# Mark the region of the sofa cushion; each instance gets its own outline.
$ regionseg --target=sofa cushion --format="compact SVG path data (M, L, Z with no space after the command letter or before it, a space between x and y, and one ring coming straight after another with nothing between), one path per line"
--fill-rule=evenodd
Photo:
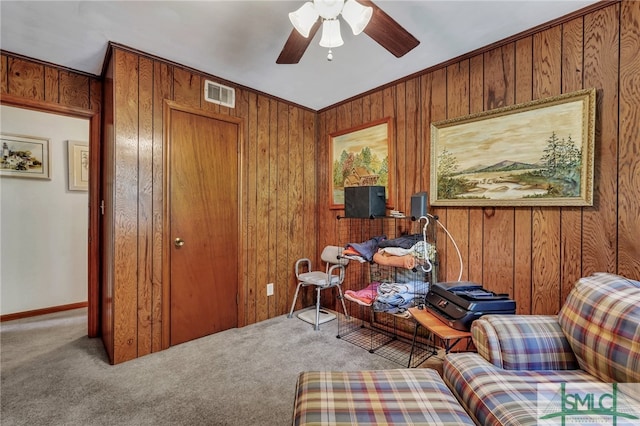
M292 425L318 425L322 424L341 425L405 424L420 425L474 426L473 422L460 405L434 369L397 369L343 372L335 371L314 371L300 373L297 384Z
M580 368L603 381L610 382L640 382L640 282L607 273L597 273L590 276L579 279L559 313L559 323L578 361Z
M490 363L476 353L448 354L445 358L443 368L443 379L468 413L472 415L477 423L483 425L538 425L538 410L537 401L538 384L555 383L595 382L595 378L582 370L562 370L558 371L546 370L535 371L527 370L505 370Z

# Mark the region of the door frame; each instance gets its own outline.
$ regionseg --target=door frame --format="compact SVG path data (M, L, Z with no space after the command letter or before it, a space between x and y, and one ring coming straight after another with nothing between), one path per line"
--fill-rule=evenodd
M170 302L170 279L171 275L170 266L171 255L170 214L171 208L169 196L170 192L171 160L171 124L172 111L178 111L201 116L238 125L237 151L238 213L238 232L239 238L237 258L239 267L237 272L238 292L236 297L237 307L237 326L242 327L245 323L245 302L246 298L242 270L245 239L242 231L243 217L243 179L244 127L244 120L240 118L221 114L192 107L181 105L177 102L165 99L163 105L163 150L164 154L162 175L163 185L163 220L162 243L162 262L163 266L162 275L162 349L170 348Z
M100 111L39 101L8 94L3 94L0 98L0 104L10 106L89 120L89 169L88 242L88 301L87 333L90 338L99 336L100 324L99 293L100 261L100 183Z

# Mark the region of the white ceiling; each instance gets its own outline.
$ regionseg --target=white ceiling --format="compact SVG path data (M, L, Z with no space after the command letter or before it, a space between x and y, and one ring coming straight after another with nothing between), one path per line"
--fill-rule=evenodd
M365 34L353 36L346 24L342 23L343 46L333 49L334 61L326 61L327 50L317 45L322 31L317 33L299 64L278 66L275 62L292 28L287 15L303 4L303 0L283 1L20 1L0 0L0 49L96 75L101 73L109 40L204 72L316 110L477 49L585 7L598 0L537 0L483 1L478 0L440 1L433 0L411 1L373 0L377 5L420 40L420 45L402 58L396 58Z

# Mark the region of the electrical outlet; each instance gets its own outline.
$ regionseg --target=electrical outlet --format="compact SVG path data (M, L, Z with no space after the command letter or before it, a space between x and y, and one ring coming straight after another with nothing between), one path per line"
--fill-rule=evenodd
M267 292L267 296L272 296L274 293L274 284L272 283L268 283L266 289Z

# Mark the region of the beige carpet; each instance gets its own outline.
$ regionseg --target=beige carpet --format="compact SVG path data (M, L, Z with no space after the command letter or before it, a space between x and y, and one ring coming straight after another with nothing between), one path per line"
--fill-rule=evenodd
M322 324L320 331L314 331L313 326L296 318L279 317L243 328L230 330L183 344L115 366L109 366L101 341L86 337L86 309L0 323L0 397L1 401L0 422L3 426L20 425L290 425L296 379L301 370L348 370L402 368L402 366L337 338L337 320ZM439 366L441 357L436 357L420 366Z

